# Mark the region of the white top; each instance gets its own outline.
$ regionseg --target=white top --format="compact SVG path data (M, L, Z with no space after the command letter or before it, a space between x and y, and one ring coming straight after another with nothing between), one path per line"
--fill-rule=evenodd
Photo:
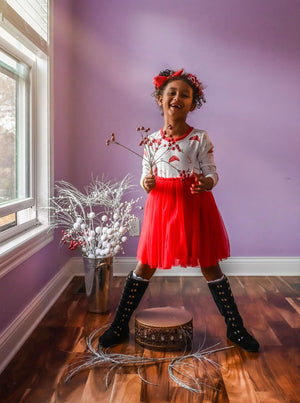
M173 145L169 143L168 138L164 138L161 130L155 132L148 136L149 141L144 147L143 169L140 183L143 187L143 181L146 175L149 174L151 165L153 173L159 177L170 178L179 178L184 171L187 175L192 172L213 178L214 186L218 183L218 175L216 171L216 166L214 160L213 149L213 145L206 132L202 130L192 128L189 132L181 137L174 140Z

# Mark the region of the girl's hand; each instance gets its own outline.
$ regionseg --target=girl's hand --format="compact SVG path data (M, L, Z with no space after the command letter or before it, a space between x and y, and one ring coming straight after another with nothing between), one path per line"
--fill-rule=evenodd
M193 173L193 174L195 178L195 183L192 184L190 189L192 194L199 194L203 192L204 191L210 191L213 187L214 183L212 178L210 177L205 177L201 174L199 174Z
M143 185L145 189L147 192L148 193L156 186L156 182L155 177L153 174L149 173L150 174L146 175L143 181Z

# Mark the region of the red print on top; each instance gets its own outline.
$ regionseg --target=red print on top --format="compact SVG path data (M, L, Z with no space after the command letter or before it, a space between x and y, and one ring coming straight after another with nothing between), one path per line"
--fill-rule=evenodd
M174 161L180 161L178 157L173 155L169 160L169 164L170 163Z

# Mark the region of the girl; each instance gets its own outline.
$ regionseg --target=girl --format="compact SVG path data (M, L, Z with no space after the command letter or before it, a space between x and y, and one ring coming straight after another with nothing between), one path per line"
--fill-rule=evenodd
M177 71L165 70L154 78L155 91L153 95L162 111L164 122L163 128L149 136L149 142L145 148L146 155L143 161L141 184L148 194L144 216L144 220L137 252L138 263L134 271L128 275L118 308L113 322L110 327L99 339L99 344L104 347L112 346L125 340L129 334L128 323L133 312L138 305L148 286L150 279L157 268L168 269L175 265L186 266L200 266L216 304L227 325L227 338L247 351L258 351L260 345L246 330L234 300L227 277L223 274L218 262L229 256L229 243L225 227L211 192L218 180L213 154L213 146L206 132L190 127L186 121L188 114L196 108L200 108L205 100L202 85L194 75L186 73L182 70Z

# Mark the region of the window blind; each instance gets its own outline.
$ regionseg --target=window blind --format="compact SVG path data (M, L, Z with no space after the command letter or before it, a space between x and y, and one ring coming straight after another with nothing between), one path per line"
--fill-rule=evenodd
M47 0L6 0L9 5L39 34L45 41L48 41L48 25L47 23L48 19L47 4Z
M21 33L23 37L29 40L46 54L48 53L48 39L49 15L48 11L49 7L49 0L0 0L0 22L8 31L15 30L15 29Z

